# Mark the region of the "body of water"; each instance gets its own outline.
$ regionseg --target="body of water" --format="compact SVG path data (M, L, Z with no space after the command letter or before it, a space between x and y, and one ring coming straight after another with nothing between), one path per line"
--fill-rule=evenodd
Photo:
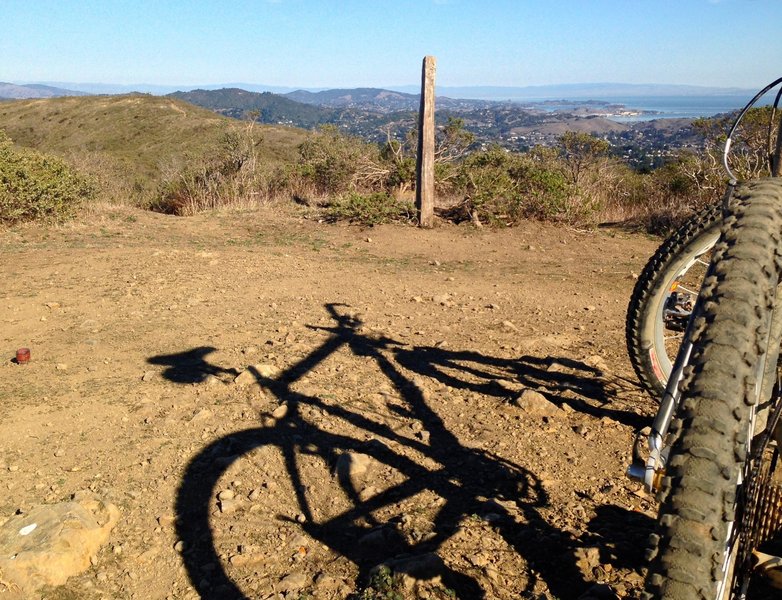
M736 96L671 96L651 97L632 97L604 99L613 103L622 104L627 108L653 112L660 114L647 114L636 117L618 117L624 120L649 120L655 118L687 118L710 117L715 115L733 112L742 108L750 101L752 97ZM771 103L772 99L762 99L759 105Z
M560 102L542 98L519 100L520 103L535 104L536 108L547 110L570 110L587 106L584 102L595 101L624 106L628 110L642 110L646 114L629 116L611 116L610 119L619 122L631 122L665 118L687 118L710 117L715 115L733 112L742 108L751 100L751 96L728 95L708 95L706 96L641 96L585 98L569 98ZM766 96L757 105L770 104L774 97Z

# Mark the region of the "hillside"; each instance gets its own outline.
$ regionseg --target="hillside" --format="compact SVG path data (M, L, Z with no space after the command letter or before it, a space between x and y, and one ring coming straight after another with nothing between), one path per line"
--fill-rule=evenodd
M220 114L238 119L246 119L249 112L259 112L257 120L265 124L291 124L299 127L310 128L333 121L335 114L332 110L298 102L285 97L267 92L260 93L234 88L216 90L196 90L189 92L176 92L167 96L215 111Z
M172 98L138 95L94 96L12 101L0 104L0 126L18 145L64 156L81 167L108 179L117 178L123 183L123 187L141 196L151 193L157 186L164 170L172 165L200 158L213 151L221 136L230 128L241 124L199 107ZM264 139L259 146L261 159L272 165L295 159L297 146L304 138L304 131L285 127L258 127L255 134Z
M286 94L285 97L303 103L335 108L344 107L350 107L373 108L383 110L418 110L420 99L419 94L409 94L376 88L358 88L354 89L334 89L317 92L312 92L301 90Z

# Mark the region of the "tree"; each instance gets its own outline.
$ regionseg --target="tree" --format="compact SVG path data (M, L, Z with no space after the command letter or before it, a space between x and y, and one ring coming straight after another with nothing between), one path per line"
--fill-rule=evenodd
M560 151L568 172L571 183L577 187L582 183L582 177L585 171L607 155L611 147L608 142L587 133L568 131L559 138Z

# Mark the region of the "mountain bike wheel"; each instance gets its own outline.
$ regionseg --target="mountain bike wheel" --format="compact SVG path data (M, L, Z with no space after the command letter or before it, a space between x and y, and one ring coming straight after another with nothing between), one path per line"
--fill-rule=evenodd
M757 540L750 516L774 509L750 504L764 496L756 493L757 475L766 452L754 452L758 407L768 407L776 377L780 340L780 319L774 309L782 265L782 180L766 179L743 185L735 190L720 239L714 249L713 265L706 276L693 325L693 351L683 380L680 409L670 429L671 450L660 494L661 504L656 533L651 536L645 598L659 600L681 600L685 599L724 600L740 596L737 591L748 579L747 558Z
M722 205L710 206L696 214L665 240L645 266L636 283L628 307L626 319L626 342L630 361L641 383L652 396L659 398L664 391L690 315L711 257L711 251L719 236L720 225L722 221Z

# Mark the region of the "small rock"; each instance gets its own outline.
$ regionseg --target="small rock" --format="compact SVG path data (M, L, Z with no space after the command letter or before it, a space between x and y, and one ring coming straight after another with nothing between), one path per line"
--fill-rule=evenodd
M314 581L316 587L320 592L325 592L336 589L339 584L339 580L331 576L321 572L316 577Z
M59 363L54 367L59 371L64 371L68 369L68 365L64 363Z
M518 331L518 327L511 321L507 320L502 322L502 327L509 330L514 331Z
M237 375L234 379L234 383L239 386L247 386L258 383L257 377L254 372L250 369L246 369Z
M608 372L608 366L605 360L602 356L598 355L593 355L584 360L584 363L594 368L602 373Z
M575 549L574 553L576 561L576 565L584 576L591 578L593 575L593 569L600 565L600 549L597 547L582 547Z
M220 491L217 496L218 500L233 500L235 497L235 492L232 490L228 489L226 490Z
M523 393L515 400L515 404L527 413L540 416L554 416L561 412L559 407L555 404L551 402L542 394L534 390L529 389L525 389Z
M240 553L242 554L233 555L229 557L230 564L234 566L250 566L259 564L265 562L265 556L261 554Z
M195 423L203 421L210 419L213 415L212 411L206 408L204 408L199 411L191 418L190 422Z
M153 371L149 370L144 372L141 378L142 381L147 382L153 379L156 373Z
M372 462L372 458L366 454L351 452L346 452L338 457L335 467L335 473L340 481L352 484L354 487L359 488L357 484L370 468Z
M223 499L218 501L218 505L219 509L222 514L229 514L235 512L239 508L239 504L237 500L232 498L233 499Z
M379 571L381 567L385 566L394 573L403 574L415 580L430 580L435 579L441 576L445 569L445 565L440 557L432 552L420 555L405 557L388 561L373 568L370 573L373 574Z
M359 493L359 499L363 502L367 501L374 496L378 494L378 489L372 486L367 486L362 489Z
M282 403L272 412L272 416L276 419L281 419L285 417L288 413L288 403Z
M272 365L260 363L249 367L237 375L234 380L235 383L240 386L246 386L254 384L259 384L259 378L273 379L279 375L280 370L276 367Z
M157 517L157 521L160 526L165 527L170 527L174 525L176 521L176 517L169 515L162 515Z
M300 573L292 573L284 577L278 584L277 589L282 592L288 592L300 590L308 585L310 581L309 577L307 574L299 572Z
M368 558L380 559L397 554L403 549L405 544L404 539L400 533L393 527L381 527L370 532L358 539L358 547L363 557Z

